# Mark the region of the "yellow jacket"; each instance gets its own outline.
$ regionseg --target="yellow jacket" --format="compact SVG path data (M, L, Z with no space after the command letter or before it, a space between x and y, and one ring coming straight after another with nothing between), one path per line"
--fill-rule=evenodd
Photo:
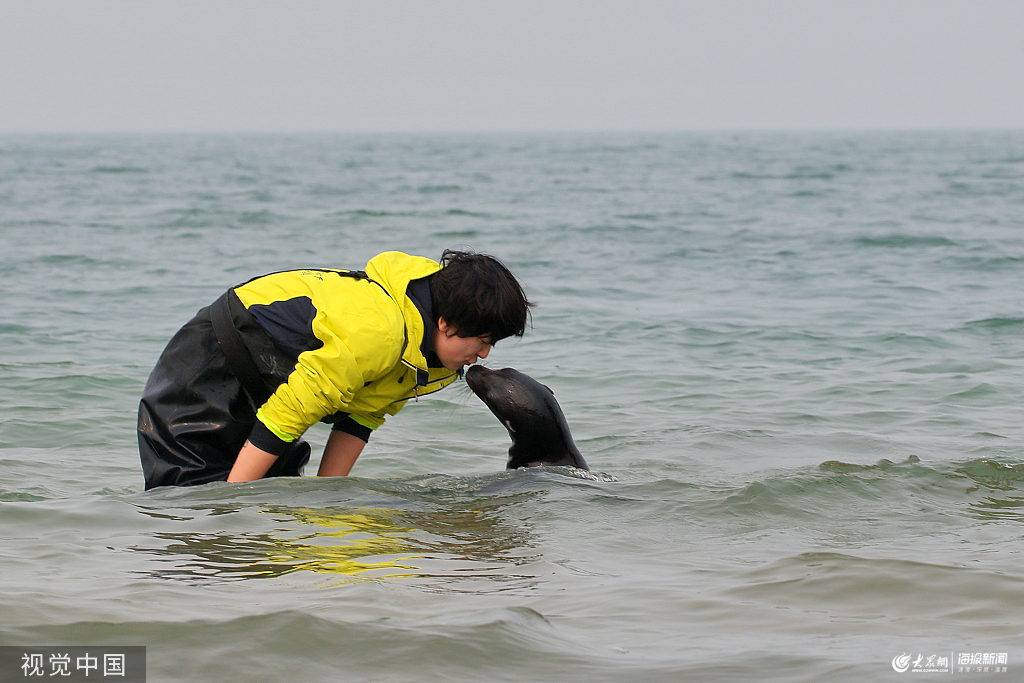
M307 428L323 418L343 411L358 423L373 430L383 424L386 414L395 415L411 397L441 389L456 379L457 373L445 368L428 367L426 358L435 324L421 300L410 296L409 284L439 271L439 264L429 259L388 251L369 260L365 272L368 279L341 275L339 270L296 270L262 276L233 289L238 298L279 347L297 357L295 368L256 413L258 420L280 440L290 443L302 435Z

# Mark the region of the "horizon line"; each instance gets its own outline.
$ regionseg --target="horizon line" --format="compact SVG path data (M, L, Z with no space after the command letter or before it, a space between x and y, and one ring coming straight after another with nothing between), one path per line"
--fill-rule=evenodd
M193 128L171 129L152 128L128 129L0 129L0 136L24 135L174 135L178 134L211 135L458 135L565 135L588 134L684 134L707 133L737 134L748 133L849 133L872 132L1013 132L1024 131L1023 124L1019 126L845 126L712 127L644 128L540 128L518 129L484 128L451 129L437 128L339 129L265 129Z

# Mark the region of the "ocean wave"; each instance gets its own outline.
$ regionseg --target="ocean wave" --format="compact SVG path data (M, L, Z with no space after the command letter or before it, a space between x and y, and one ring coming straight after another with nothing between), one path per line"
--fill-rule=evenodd
M963 329L971 331L979 330L997 333L1018 333L1024 325L1024 318L1016 317L993 317L984 319L972 321L965 324Z
M145 168L127 165L100 165L92 168L89 172L99 174L145 174L151 171Z
M758 605L761 609L751 609L748 616L767 618L778 609L824 610L822 624L841 622L868 633L898 635L912 629L918 632L922 629L936 637L960 637L966 627L976 636L1011 636L1017 631L1007 624L1014 619L1014 605L1024 588L1024 577L971 567L883 557L861 557L837 552L810 552L783 558L741 573L736 578L737 585L722 592L729 599Z
M635 666L634 658L617 657L613 650L599 654L583 640L577 640L530 607L448 610L428 614L417 613L417 606L409 603L389 616L369 619L341 611L337 616L292 610L187 621L151 619L116 624L83 622L57 627L38 626L4 630L5 639L17 642L86 642L99 645L146 645L148 675L158 680L180 680L183 671L181 653L188 652L188 677L192 680L244 680L256 682L290 680L300 673L303 680L384 680L396 682L432 679L455 681L510 680L512 672L517 680L576 681L585 672L589 680L617 681L614 671L624 664ZM273 642L273 647L253 650L251 642Z
M879 236L865 236L857 237L853 241L857 246L873 248L887 248L900 249L946 247L957 247L962 245L944 236L923 236L900 234L890 234Z

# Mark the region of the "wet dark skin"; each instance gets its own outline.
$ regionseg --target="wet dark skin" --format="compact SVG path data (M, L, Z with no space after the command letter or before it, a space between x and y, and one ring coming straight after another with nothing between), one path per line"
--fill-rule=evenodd
M589 471L587 463L574 443L563 413L551 390L536 380L512 368L493 370L480 366L473 366L466 371L466 383L508 430L513 443L509 450L507 469L547 465L556 466L572 466Z

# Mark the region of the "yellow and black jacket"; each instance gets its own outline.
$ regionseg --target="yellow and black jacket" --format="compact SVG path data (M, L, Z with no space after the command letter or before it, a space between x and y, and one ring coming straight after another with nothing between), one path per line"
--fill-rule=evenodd
M369 260L363 277L343 271L325 269L287 271L259 277L233 289L235 295L276 346L296 361L294 367L256 412L257 421L249 441L275 455L281 454L312 425L321 420L344 415L370 431L382 425L387 415L395 415L410 398L441 389L456 379L457 373L428 362L434 325L426 277L440 270L440 265L429 259L388 251Z

